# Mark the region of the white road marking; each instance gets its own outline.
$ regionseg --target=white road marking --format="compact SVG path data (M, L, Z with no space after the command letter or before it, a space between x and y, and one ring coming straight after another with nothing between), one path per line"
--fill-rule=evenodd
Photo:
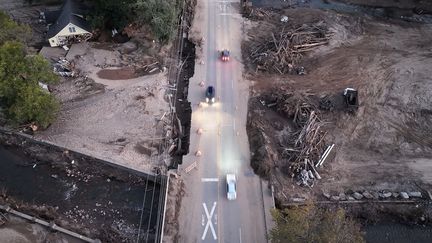
M203 203L204 210L207 218L207 223L204 230L202 237L202 239L203 241L206 237L206 235L209 227L211 229L212 235L215 241L217 238L217 236L211 220L212 217L216 207L217 202L214 202L211 211L209 215L209 213L205 203Z
M234 88L233 85L234 87L234 82L235 81L231 80L232 89L234 89Z
M217 225L218 220L217 213L215 216L215 225Z
M241 228L239 228L239 242L242 243L241 230Z
M204 182L217 182L220 180L217 178L202 178L201 181Z
M235 126L236 122L234 118L233 123L233 130L235 130Z
M203 227L205 222L204 215L205 214L202 214L202 220L201 223Z

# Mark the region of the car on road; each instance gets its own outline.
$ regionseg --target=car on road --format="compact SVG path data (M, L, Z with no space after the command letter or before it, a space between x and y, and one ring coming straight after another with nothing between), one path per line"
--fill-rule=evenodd
M228 200L235 200L237 196L236 189L236 178L235 174L228 174L226 175L227 189L227 196Z
M208 86L206 90L206 101L207 103L211 103L211 104L215 102L215 88L212 86Z
M230 57L230 53L229 51L225 49L226 50L221 51L221 60L225 62L229 61Z

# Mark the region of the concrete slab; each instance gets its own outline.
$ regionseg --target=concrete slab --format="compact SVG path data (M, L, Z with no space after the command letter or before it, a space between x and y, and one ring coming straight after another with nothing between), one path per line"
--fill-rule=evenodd
M66 56L67 52L67 51L60 47L43 47L39 53L41 55L49 61L53 63L57 61L61 58L63 58Z
M80 56L86 54L90 46L89 47L89 43L85 42L80 43L72 44L66 56L66 58L68 61L72 61L76 56Z

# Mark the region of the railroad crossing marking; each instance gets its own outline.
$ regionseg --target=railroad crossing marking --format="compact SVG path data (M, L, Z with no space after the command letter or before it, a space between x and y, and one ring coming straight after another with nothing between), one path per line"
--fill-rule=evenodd
M209 213L205 203L203 203L204 210L207 218L207 222L202 236L202 240L204 240L206 237L208 229L209 228L211 229L212 235L215 241L217 238L216 233L211 220L213 216L216 206L216 204L218 203L214 202L212 208L210 212L210 215Z

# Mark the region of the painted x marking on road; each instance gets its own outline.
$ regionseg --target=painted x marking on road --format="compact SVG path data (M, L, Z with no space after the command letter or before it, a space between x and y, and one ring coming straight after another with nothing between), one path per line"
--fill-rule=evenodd
M213 216L216 206L216 204L218 203L214 202L211 210L210 213L209 213L205 203L203 203L204 210L207 218L207 222L202 236L202 240L204 240L206 237L208 229L209 228L211 229L212 235L215 241L217 238L217 236L211 220Z

